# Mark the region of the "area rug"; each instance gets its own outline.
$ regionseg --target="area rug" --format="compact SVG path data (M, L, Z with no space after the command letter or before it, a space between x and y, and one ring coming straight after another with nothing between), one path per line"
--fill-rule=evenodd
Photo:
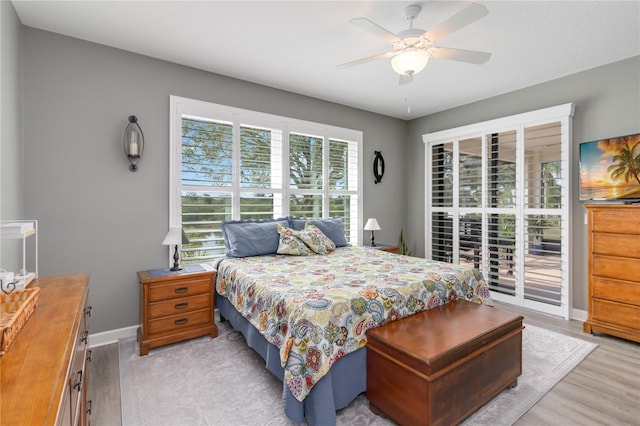
M204 337L151 350L148 356L140 357L136 339L124 339L119 342L119 361L122 407L122 422L123 426L238 425L296 425L284 415L281 401L282 383L264 368L264 362L244 341L241 334L232 330L227 322L219 325L219 338ZM465 421L463 425L511 425L524 414L557 383L591 353L598 345L526 324L523 334L523 371L516 388L504 391ZM337 425L394 425L391 421L375 415L369 411L366 397L362 394L346 408L338 412Z

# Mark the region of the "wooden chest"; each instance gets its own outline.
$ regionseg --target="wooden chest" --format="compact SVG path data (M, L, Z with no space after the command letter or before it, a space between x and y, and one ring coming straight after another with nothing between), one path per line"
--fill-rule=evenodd
M522 355L522 323L523 317L494 308L460 300L416 314L367 331L367 396L372 411L390 418L401 425L450 425L459 423L506 388L515 386L521 373Z

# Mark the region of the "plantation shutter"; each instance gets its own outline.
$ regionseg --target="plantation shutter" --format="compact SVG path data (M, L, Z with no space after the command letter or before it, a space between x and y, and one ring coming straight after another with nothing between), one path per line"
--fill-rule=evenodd
M182 247L183 258L196 262L208 260L224 253L224 241L220 226L221 221L232 219L232 204L231 189L233 178L233 127L231 123L187 117L182 117L182 126L181 199L182 228L191 242Z
M562 187L566 185L566 176L568 172L562 162L561 125L559 121L525 128L524 132L525 158L524 164L525 174L524 184L525 190L524 204L526 215L525 220L526 226L525 233L527 242L525 248L527 254L524 266L524 298L560 307L563 276L562 259L563 246L562 241L562 206L567 202L562 196Z
M363 132L171 96L170 199L170 227L182 227L191 242L182 246L182 262L186 264L212 261L226 252L220 225L225 220L278 218L289 215L319 218L342 217L348 242L358 244L361 238L361 157L362 133Z
M518 139L516 130L506 130L499 132L486 134L485 138L487 147L487 226L488 272L487 276L489 288L493 291L512 296L516 296L516 261L519 255L516 245L515 233L516 213L517 176L516 172Z
M353 241L357 235L357 229L354 229L358 223L358 156L358 147L357 142L333 139L329 139L329 166L328 170L329 182L329 186L328 190L329 196L329 217L341 217L343 221L347 241Z
M569 160L572 103L425 135L426 200L425 211L425 255L431 259L467 265L481 270L494 299L569 318L570 310L570 260L567 250L570 215L568 202L570 186Z
M452 141L431 146L432 155L431 166L431 189L430 193L431 205L433 206L431 216L431 233L430 237L431 245L431 257L435 260L448 262L452 262L453 244L454 244L453 233L453 186L454 172L453 168L454 164L454 145Z
M282 216L282 210L281 191L274 191L282 188L282 132L277 129L260 128L255 126L244 125L240 127L240 165L239 170L241 191L239 199L240 219L267 219L277 216Z

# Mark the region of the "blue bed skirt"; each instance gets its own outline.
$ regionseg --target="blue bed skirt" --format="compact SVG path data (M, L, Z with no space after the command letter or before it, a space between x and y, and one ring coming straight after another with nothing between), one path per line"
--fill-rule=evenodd
M348 354L336 362L325 376L317 382L307 397L301 402L297 401L283 382L282 397L284 411L288 418L299 423L305 421L312 426L336 425L336 410L344 408L360 394L366 391L366 347ZM265 361L267 370L283 381L284 371L280 364L279 349L268 342L252 324L242 316L226 298L216 294L215 302L221 316L230 322L232 327L243 334L249 346L257 352Z

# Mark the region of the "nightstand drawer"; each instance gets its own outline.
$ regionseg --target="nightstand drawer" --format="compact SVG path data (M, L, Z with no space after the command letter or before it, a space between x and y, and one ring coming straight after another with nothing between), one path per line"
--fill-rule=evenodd
M161 333L166 335L200 325L205 325L211 323L211 308L198 311L190 312L183 315L175 315L149 321L149 334Z
M184 279L171 284L161 285L154 285L149 288L149 302L155 302L206 293L212 291L211 277L200 277L202 278Z
M194 295L196 296L173 299L160 302L151 303L149 306L149 319L155 319L172 315L178 315L198 310L209 308L211 305L211 295L207 294Z

